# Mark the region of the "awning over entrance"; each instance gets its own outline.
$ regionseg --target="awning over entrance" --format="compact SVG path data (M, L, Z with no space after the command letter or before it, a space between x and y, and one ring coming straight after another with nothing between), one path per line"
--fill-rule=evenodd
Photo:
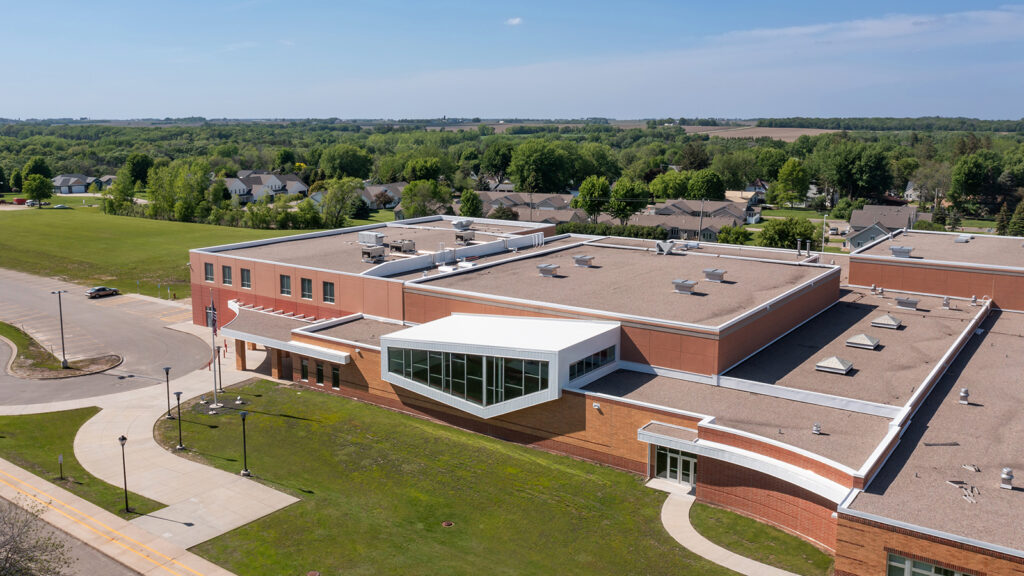
M291 341L292 330L313 326L312 322L288 316L246 308L239 308L236 318L222 328L222 334L240 340L317 359L340 364L347 364L352 361L349 353Z

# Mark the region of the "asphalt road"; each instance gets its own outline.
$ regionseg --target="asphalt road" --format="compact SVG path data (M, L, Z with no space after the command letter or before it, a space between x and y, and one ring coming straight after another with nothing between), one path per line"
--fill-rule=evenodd
M118 354L125 359L121 366L100 374L60 380L22 380L6 374L5 368L11 352L6 344L0 344L0 406L75 399L120 392L152 385L164 381L163 366L172 366L172 378L204 366L211 357L209 345L194 336L169 329L170 324L191 320L191 312L182 305L129 294L90 300L84 295L85 287L53 279L34 276L0 268L0 320L22 328L60 357L61 347L57 297L50 291L69 290L61 296L67 355L69 359L91 357L106 354Z

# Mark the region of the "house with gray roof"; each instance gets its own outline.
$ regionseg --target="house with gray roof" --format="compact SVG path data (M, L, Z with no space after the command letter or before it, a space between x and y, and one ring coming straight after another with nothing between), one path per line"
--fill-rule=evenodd
M53 194L68 194L83 193L87 192L88 188L97 178L86 176L82 174L61 174L52 178L53 190Z

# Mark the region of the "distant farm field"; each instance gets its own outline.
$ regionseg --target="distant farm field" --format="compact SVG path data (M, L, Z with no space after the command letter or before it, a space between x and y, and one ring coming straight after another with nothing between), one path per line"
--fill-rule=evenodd
M766 137L791 142L803 135L814 136L826 133L836 132L836 130L805 128L783 128L748 126L685 126L687 133L705 133L711 136L725 138L761 138Z

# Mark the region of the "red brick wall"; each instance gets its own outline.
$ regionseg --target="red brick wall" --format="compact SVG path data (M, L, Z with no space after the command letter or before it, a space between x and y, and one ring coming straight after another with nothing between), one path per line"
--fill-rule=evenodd
M1024 575L1024 559L1014 557L948 540L934 537L840 513L837 523L837 533L835 557L835 575L842 576L885 574L887 558L889 552L930 563L944 568L963 571L976 576L1001 576Z
M831 552L836 547L836 521L831 517L837 508L836 504L809 491L771 476L736 465L702 456L698 460L696 500L722 507L774 526L801 537ZM881 571L870 574L885 574Z
M745 436L711 428L699 427L699 439L723 444L764 455L769 457L813 472L818 475L848 487L854 487L855 480L852 475L837 469L820 461L770 443L756 440Z
M991 297L995 306L1010 310L1024 310L1024 275L990 270L952 267L926 267L916 260L913 264L888 261L867 260L850 257L850 284L867 286L873 284L888 289L963 297L977 296L980 300L985 295Z

